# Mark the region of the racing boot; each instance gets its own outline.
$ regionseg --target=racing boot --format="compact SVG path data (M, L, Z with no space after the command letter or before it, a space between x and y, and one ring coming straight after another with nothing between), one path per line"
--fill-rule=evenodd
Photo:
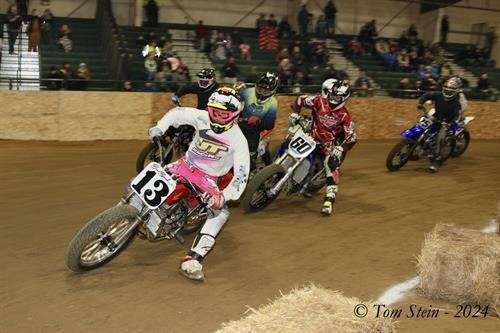
M441 165L441 162L439 158L433 158L435 159L431 159L431 164L428 169L430 171L428 172L434 173L438 172L439 169Z
M324 216L328 216L332 214L335 201L336 194L338 190L338 189L337 185L327 185L325 199L321 210L321 214Z
M190 279L197 281L203 281L204 279L204 274L203 272L201 263L196 259L188 255L189 256L187 256L181 260L179 270L181 274Z
M201 233L197 235L192 247L187 256L181 260L179 268L180 273L186 277L193 280L198 281L204 280L204 274L202 268L201 262L206 255L208 254L215 244L215 239L213 236L206 234L201 234Z

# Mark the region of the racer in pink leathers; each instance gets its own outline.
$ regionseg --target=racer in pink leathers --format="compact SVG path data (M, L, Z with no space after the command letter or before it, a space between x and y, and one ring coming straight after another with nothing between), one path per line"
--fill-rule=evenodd
M294 108L294 112L290 116L290 121L295 123L299 116L301 106L312 110L313 120L312 133L314 138L319 145L325 157L324 164L326 171L326 193L324 202L321 211L322 215L326 216L331 215L337 192L340 179L340 166L344 159L347 151L355 145L356 141L356 134L353 122L345 106L350 94L350 89L347 81L332 79L328 79L322 85L322 90L321 95L313 96L302 95L297 98Z
M207 107L207 111L182 107L172 109L159 121L155 127L149 129L150 137L162 136L170 126L191 125L197 130L185 156L178 161L167 166L170 172L176 176L188 179L201 189L205 194L207 203L209 207L208 218L196 237L192 246L186 257L180 262L180 272L188 278L196 280L204 280L204 274L202 268L201 261L214 247L216 237L229 217L229 213L226 202L230 200L237 200L243 192L246 186L250 165L250 161L247 141L236 123L242 108L241 101L238 93L230 88L219 88L210 96ZM232 167L234 175L229 185L221 192L217 185L217 180L229 172Z

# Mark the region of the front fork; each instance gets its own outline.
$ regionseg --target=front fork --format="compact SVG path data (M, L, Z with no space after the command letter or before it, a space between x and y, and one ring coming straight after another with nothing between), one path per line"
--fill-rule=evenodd
M286 173L283 178L278 181L269 191L272 196L274 196L278 194L281 190L284 185L288 180L295 170L302 162L306 157L304 157L299 159L295 159L295 163L293 166L289 167ZM274 163L279 165L284 161L287 156L289 156L293 158L287 151Z

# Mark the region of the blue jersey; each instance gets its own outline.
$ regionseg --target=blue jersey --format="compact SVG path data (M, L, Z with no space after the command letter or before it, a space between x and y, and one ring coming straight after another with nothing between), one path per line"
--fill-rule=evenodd
M277 101L274 96L268 99L265 103L261 104L257 103L255 92L255 88L247 88L239 90L240 94L244 101L244 108L240 117L243 118L248 118L254 116L261 118L261 120L273 120L273 125L277 115L278 105Z

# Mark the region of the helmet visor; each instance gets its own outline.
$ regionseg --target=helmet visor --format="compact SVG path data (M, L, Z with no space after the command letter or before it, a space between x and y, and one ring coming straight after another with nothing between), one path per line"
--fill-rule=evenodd
M455 89L447 87L443 87L442 89L442 93L444 97L449 98L451 98L457 94L457 89Z
M202 88L206 88L208 87L213 83L214 79L212 78L199 78L198 81L198 85Z

